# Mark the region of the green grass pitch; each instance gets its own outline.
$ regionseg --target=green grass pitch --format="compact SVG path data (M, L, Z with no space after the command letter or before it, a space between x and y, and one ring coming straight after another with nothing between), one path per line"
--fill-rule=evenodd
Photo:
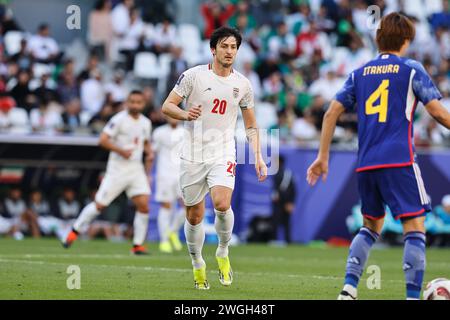
M63 249L57 240L51 239L16 241L4 238L0 241L0 299L168 299L172 300L219 299L335 299L342 287L347 249L296 245L281 248L262 245L243 245L230 248L230 258L234 272L234 281L231 287L223 287L219 283L214 255L215 246L207 245L204 249L208 277L211 287L208 291L194 290L192 272L186 248L182 251L171 255L158 253L156 243L149 243L150 256L133 256L129 254L130 243L112 243L100 240L92 241L77 241L70 250ZM387 249L373 249L367 265L379 265L381 272L381 289L368 289L366 283L370 274L364 272L359 289L359 299L404 299L404 287L402 267L402 248L391 248ZM428 249L425 281L440 277L450 277L450 249ZM66 269L71 265L79 265L81 272L81 290L68 290L66 283L69 276Z

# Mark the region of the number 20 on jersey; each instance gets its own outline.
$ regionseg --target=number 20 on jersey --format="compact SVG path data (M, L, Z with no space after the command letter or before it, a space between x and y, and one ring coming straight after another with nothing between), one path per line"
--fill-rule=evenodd
M211 111L213 113L222 115L225 114L227 106L227 101L225 100L220 100L216 98L213 102L213 107Z

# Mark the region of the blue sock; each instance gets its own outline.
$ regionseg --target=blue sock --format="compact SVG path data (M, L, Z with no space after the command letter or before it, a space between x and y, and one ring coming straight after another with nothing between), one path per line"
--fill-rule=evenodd
M426 262L425 254L426 236L420 232L410 232L404 235L404 245L403 268L405 274L407 298L420 299L420 295L424 274Z
M372 246L377 240L380 236L378 234L363 226L355 237L352 242L350 247L349 254L346 267L345 284L351 285L356 288L357 287L365 265L369 255L370 250Z

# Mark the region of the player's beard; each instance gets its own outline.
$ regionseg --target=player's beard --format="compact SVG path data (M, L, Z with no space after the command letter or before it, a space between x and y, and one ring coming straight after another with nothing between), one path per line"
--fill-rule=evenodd
M140 110L134 109L130 109L129 107L128 111L130 115L135 116L139 115L140 114Z

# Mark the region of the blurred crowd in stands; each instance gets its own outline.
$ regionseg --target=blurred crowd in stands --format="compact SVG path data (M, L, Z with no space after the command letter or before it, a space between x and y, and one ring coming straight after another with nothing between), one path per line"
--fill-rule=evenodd
M17 240L22 240L25 235L37 238L44 236L55 236L62 240L66 237L83 206L92 201L95 196L95 190L91 191L86 199L80 199L80 195L71 187L66 187L61 190L60 194L48 197L40 190L32 190L25 196L19 186L13 186L6 191L6 196L0 202L0 235L12 236ZM133 230L132 225L135 210L123 194L110 205L86 230L82 230L83 236L92 239L98 237L103 237L111 241L123 241L131 238Z
M267 129L279 129L281 142L316 146L320 134L322 118L330 102L351 71L361 66L376 55L374 17L367 9L369 5L377 5L383 15L393 11L401 11L413 19L418 33L407 55L422 62L443 94L443 104L450 109L450 11L449 0L282 0L243 0L192 2L198 6L197 24L177 23L175 1L99 0L88 14L88 32L82 48L71 47L65 51L52 36L52 30L44 20L36 30L23 30L14 18L14 11L3 5L0 10L0 132L53 134L57 133L84 134L97 134L110 117L123 108L123 103L128 91L137 86L143 88L147 100L146 115L150 117L156 127L165 122L160 110L162 101L183 71L197 64L208 63L211 59L208 38L213 30L223 24L238 28L244 37L235 65L236 69L249 78L253 86L256 102L256 111L260 126ZM419 108L416 118L415 141L420 146L450 145L450 134ZM336 133L336 142L355 147L357 126L355 113L348 112L340 119Z

